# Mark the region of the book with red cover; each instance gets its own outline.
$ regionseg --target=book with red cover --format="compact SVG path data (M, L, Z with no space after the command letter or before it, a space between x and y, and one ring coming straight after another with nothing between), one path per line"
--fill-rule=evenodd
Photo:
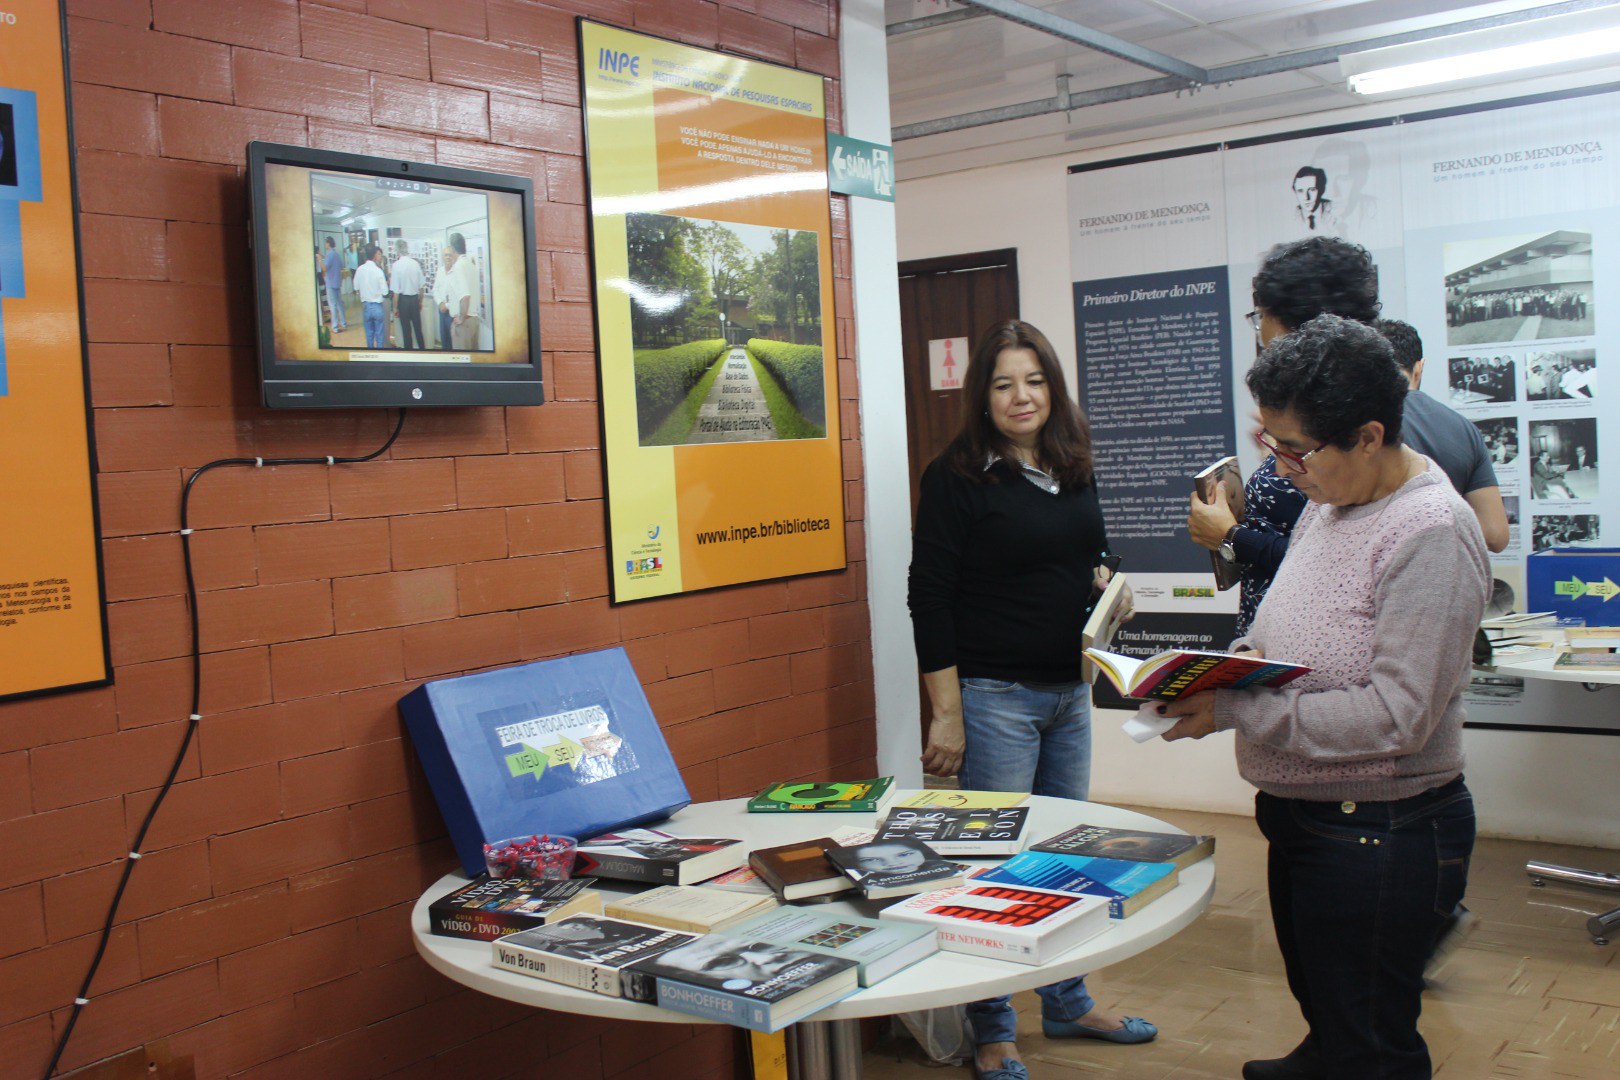
M1125 698L1169 701L1206 690L1260 687L1279 687L1312 670L1307 666L1244 655L1190 650L1168 650L1144 659L1096 649L1086 649L1085 654Z

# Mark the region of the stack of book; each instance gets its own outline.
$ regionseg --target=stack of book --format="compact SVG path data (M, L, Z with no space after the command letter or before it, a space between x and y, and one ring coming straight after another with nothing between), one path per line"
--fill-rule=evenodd
M493 943L492 962L496 967L604 995L651 1001L645 987L639 987L643 997L636 997L622 976L625 969L634 963L698 940L696 935L656 928L628 921L598 916L575 916L551 925L504 936Z
M749 867L786 903L833 896L851 891L854 885L828 860L827 851L838 846L829 836L816 839L754 850L749 857Z
M687 932L708 933L743 921L775 907L777 903L775 896L723 891L695 886L665 886L613 901L605 906L604 913L609 916Z
M627 984L625 995L673 1010L758 1031L773 1032L858 990L858 965L856 960L713 933L688 944L631 964L624 973Z
M1100 898L1055 890L994 884L977 879L964 885L914 896L880 911L880 920L916 923L936 929L941 949L1039 966L1109 927L1108 903Z
M1174 887L1179 880L1177 867L1168 862L1139 862L1102 858L1090 858L1030 850L1010 859L999 866L976 875L973 882L991 882L1099 897L1106 900L1111 918L1125 918Z

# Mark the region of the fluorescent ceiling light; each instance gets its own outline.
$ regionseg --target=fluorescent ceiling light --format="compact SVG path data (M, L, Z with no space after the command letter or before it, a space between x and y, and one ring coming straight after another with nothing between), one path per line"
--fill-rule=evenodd
M1351 91L1366 96L1476 79L1494 79L1537 68L1569 67L1620 53L1620 6L1604 7L1478 31L1341 55L1339 63Z
M1620 28L1555 38L1374 70L1350 76L1349 90L1366 95L1394 92L1489 75L1497 75L1550 65L1595 58L1620 52Z

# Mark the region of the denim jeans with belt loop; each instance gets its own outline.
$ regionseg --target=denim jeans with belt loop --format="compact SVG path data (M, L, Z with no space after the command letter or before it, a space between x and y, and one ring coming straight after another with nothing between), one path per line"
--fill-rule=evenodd
M1317 801L1256 794L1256 820L1268 843L1268 882L1274 927L1290 987L1309 1028L1308 1039L1325 1080L1406 1080L1432 1077L1431 1057L1418 1029L1424 969L1443 924L1463 898L1475 832L1474 803L1461 775L1449 782L1409 798L1387 802Z
M959 781L965 790L1015 791L1084 801L1088 796L1091 752L1090 686L1083 682L1065 687L1037 688L1003 680L965 677L960 680L966 745ZM967 1004L966 1012L976 1045L1016 1040L1016 1012L1007 995ZM1086 988L1083 975L1038 988L1044 1018L1069 1022L1086 1014L1095 1005Z

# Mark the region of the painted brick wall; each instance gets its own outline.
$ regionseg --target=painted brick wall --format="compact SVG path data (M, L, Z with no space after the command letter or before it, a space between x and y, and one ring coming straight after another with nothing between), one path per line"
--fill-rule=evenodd
M389 456L370 465L217 471L201 482L193 504L202 633L205 720L152 834L65 1065L81 1065L162 1037L205 1077L503 1076L545 1074L579 1080L733 1076L741 1045L729 1028L609 1023L537 1012L461 990L416 959L406 925L410 903L454 861L393 706L424 678L625 643L696 799L736 796L787 776L871 773L875 745L849 285L847 212L834 200L840 372L850 570L616 607L608 604L573 14L824 73L831 116L839 116L836 0L177 0L67 0L105 560L116 687L0 707L0 1075L38 1076L87 964L126 848L180 740L190 677L176 506L187 471L217 456L365 453L383 441L393 417L383 412L271 413L257 407L245 222L244 143L261 139L522 172L539 191L539 278L549 404L541 410L416 412Z

